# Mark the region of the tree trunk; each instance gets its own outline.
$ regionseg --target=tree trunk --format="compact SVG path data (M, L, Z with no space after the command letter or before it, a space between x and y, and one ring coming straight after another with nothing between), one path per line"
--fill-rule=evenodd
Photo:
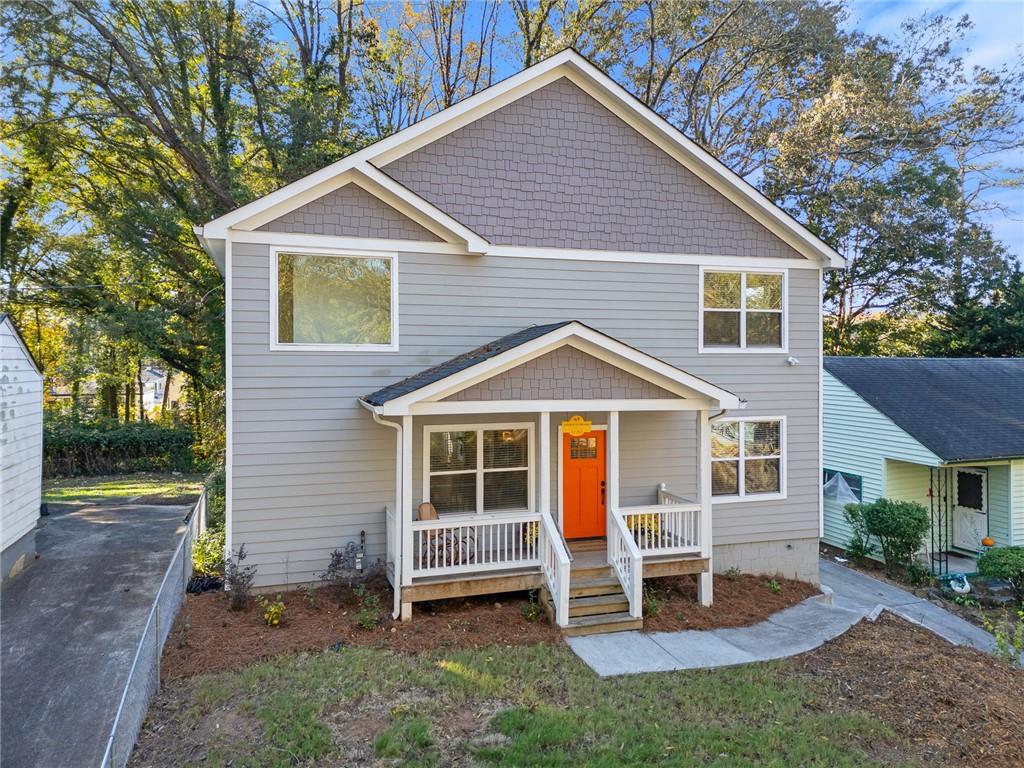
M163 391L160 412L161 420L166 416L169 399L169 394L173 377L173 370L168 369L166 374Z
M145 422L147 419L144 402L144 386L142 376L142 365L141 360L137 362L136 373L136 380L138 388L138 421Z
M132 405L134 393L133 390L133 385L130 379L125 383L124 396L124 422L125 424L129 423L132 419L131 415L132 411Z

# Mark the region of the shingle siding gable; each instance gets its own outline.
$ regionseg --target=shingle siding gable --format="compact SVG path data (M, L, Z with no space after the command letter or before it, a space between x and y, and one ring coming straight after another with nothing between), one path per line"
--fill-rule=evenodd
M801 258L794 250L565 77L535 91L385 166L383 171L495 244L585 249L787 258Z
M407 240L438 242L440 238L379 199L355 183L349 183L258 228L262 231L314 234L333 236Z

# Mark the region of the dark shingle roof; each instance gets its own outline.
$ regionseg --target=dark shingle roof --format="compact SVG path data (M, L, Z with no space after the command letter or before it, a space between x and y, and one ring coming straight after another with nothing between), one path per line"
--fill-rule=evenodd
M417 373L407 378L379 390L361 399L370 405L379 406L454 374L567 325L574 321L564 321L550 324L533 326L512 333L440 364Z
M827 357L823 359L825 369L944 461L976 460L1024 456L1024 358L958 359Z

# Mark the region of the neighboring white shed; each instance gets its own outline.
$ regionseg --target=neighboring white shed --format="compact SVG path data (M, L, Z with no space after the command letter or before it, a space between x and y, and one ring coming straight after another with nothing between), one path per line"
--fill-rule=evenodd
M9 316L0 313L0 501L0 580L15 575L32 561L35 555L35 532L41 506L43 390L42 371L32 356Z

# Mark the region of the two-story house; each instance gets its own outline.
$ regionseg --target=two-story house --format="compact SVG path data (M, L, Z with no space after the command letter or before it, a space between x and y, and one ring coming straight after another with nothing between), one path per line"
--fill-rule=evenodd
M229 550L245 545L263 587L311 581L332 550L363 537L368 560L382 559L395 592L394 615L409 618L415 601L541 587L558 625L578 632L639 626L644 576L698 573L701 602L712 603L712 572L733 568L816 581L821 517L821 270L843 266L839 255L575 52L565 51L379 142L196 229L225 278L227 302L227 539Z

